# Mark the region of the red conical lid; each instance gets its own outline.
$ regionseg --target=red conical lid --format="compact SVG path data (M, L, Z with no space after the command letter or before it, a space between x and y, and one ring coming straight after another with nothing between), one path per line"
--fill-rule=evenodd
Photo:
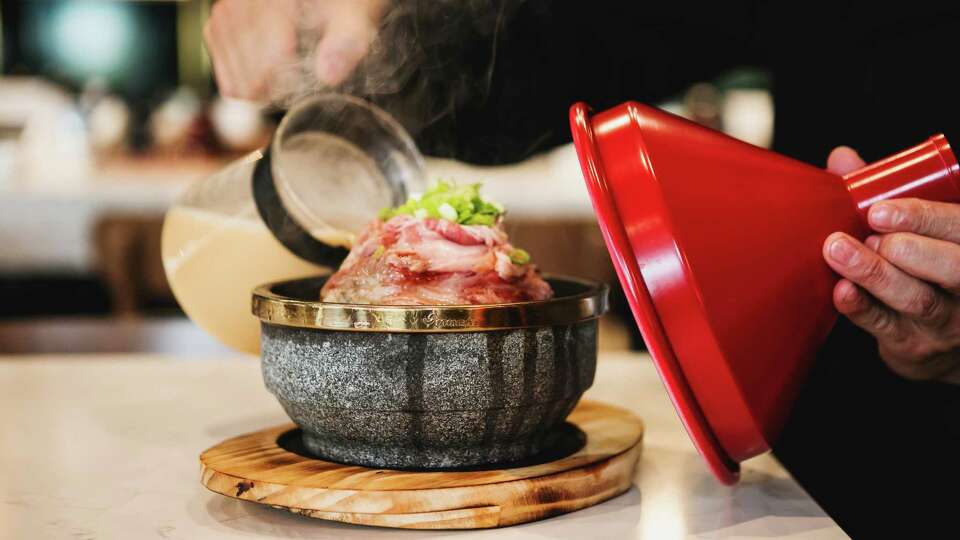
M833 231L844 231L862 239L867 233L859 202L915 194L946 200L960 200L957 161L941 136L850 176L845 180L823 170L750 145L662 111L630 102L591 117L586 104L574 105L569 113L574 141L598 220L621 282L654 361L688 433L716 476L727 485L738 480L739 462L767 451L789 412L815 354L836 320L831 294L837 278L821 258L823 241Z
M577 103L569 112L574 141L600 227L625 293L660 376L667 388L670 397L691 439L716 476L726 484L735 483L739 475L739 465L725 454L708 423L683 374L641 273L616 202L616 197L600 156L593 124L587 104ZM645 150L637 134L635 142L636 174L652 176ZM634 123L627 110L625 115L620 115L621 129ZM618 129L615 123L606 129Z

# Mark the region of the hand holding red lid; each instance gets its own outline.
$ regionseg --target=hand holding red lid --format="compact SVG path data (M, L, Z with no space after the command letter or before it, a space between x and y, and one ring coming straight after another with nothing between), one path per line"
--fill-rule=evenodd
M833 297L836 308L853 322L877 338L881 357L893 371L908 379L941 381L960 384L960 215L960 205L911 199L896 199L874 204L868 212L868 224L876 232L863 243L844 233L833 233L824 243L824 255L828 265L844 277L835 287ZM866 165L852 149L840 147L832 152L828 161L828 170L845 175Z

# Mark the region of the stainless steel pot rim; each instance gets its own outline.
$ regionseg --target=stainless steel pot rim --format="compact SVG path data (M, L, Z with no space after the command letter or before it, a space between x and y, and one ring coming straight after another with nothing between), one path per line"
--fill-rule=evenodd
M321 284L324 278L308 278L270 283L259 286L253 292L252 313L264 323L294 327L363 332L433 333L501 330L566 325L598 318L608 310L608 287L604 284L583 279L561 276L545 276L559 296L547 300L502 304L423 306L392 306L330 303L296 298L280 293L275 289L313 282ZM319 298L319 285L315 292Z

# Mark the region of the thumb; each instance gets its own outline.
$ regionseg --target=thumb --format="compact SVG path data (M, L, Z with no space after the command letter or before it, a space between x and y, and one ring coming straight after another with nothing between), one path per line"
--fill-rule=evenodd
M827 169L835 174L844 175L864 167L866 164L860 157L854 149L845 146L841 146L833 150L830 154L827 161Z

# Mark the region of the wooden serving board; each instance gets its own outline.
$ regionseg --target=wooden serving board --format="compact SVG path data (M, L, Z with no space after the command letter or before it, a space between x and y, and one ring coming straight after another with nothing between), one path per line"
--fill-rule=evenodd
M589 507L625 492L631 485L640 452L644 428L641 420L623 409L585 400L567 418L586 435L586 444L573 454L549 462L513 468L446 472L416 472L376 469L340 464L307 457L280 446L277 439L296 427L291 423L227 440L201 453L202 483L210 490L227 496L268 505L316 518L373 526L425 529L465 529L498 527L533 521Z

